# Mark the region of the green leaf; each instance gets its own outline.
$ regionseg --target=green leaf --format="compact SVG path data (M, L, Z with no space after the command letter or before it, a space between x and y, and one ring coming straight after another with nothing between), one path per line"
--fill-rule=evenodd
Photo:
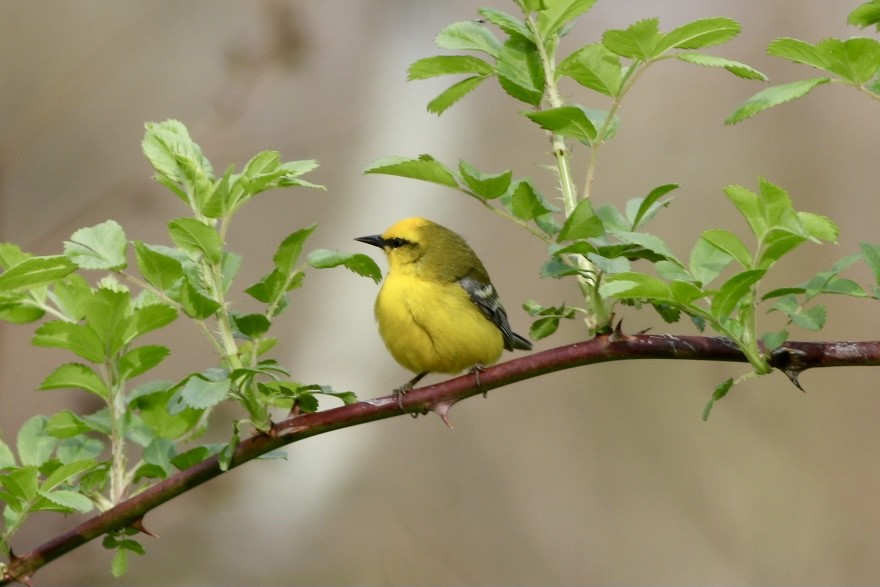
M511 183L512 172L509 170L496 174L484 174L480 172L470 164L462 159L459 164L459 171L463 179L470 189L478 196L484 199L493 199L501 196L507 191Z
M126 574L128 565L128 551L124 549L117 549L113 557L111 564L111 573L114 578L120 578Z
M91 362L102 363L105 357L103 343L93 329L84 325L55 320L43 324L35 332L32 342L33 346L40 346L66 349Z
M712 299L711 310L713 317L720 321L727 318L748 296L753 287L762 279L766 271L762 269L755 269L741 272L733 276L722 285Z
M540 56L534 43L516 35L508 39L503 46L498 58L496 69L498 80L504 91L516 99L536 107L541 103L544 93L544 85L543 68Z
M32 255L21 250L19 246L12 243L0 243L0 269L6 270L26 259L32 257Z
M557 330L560 322L560 318L556 316L541 318L533 322L529 330L529 337L533 340L540 340L554 334Z
M220 236L215 229L194 218L180 218L170 222L168 226L170 237L179 247L187 251L201 253L212 263L219 263L222 257L223 245Z
M690 50L719 45L727 42L737 36L741 31L741 25L732 19L724 17L700 18L669 31L664 37L656 50L657 55L671 48Z
M623 72L618 55L609 51L603 44L595 43L583 47L572 53L561 61L557 69L557 75L562 75L570 77L583 86L608 96L616 97L620 90L623 78Z
M558 0L551 2L547 2L547 8L538 12L538 28L543 38L557 34L577 17L587 11L595 4L596 0Z
M510 201L507 207L516 217L522 220L529 221L554 211L547 204L530 180L526 179L518 181L511 195Z
M78 229L72 235L70 241L65 241L64 246L65 255L79 267L85 269L121 270L127 266L126 253L126 236L121 226L113 220L108 220L92 227Z
M15 324L24 324L33 322L43 317L47 313L41 308L36 306L33 297L29 294L25 292L12 292L10 293L0 293L0 320Z
M88 366L78 363L66 363L57 368L41 382L37 389L46 390L75 388L91 392L105 399L108 399L108 391L104 382L98 374Z
M755 69L743 63L711 55L696 53L677 53L675 56L677 60L705 67L722 68L739 77L745 79L764 81L768 80L767 76Z
M225 399L231 387L231 382L225 369L212 368L188 377L180 390L180 397L186 406L196 409L206 409L216 405Z
M86 307L86 321L102 343L104 355L108 357L119 351L126 342L126 332L130 326L130 294L126 291L114 291L102 286L93 294Z
M183 273L181 260L171 255L172 249L155 245L150 245L135 240L134 244L136 261L138 268L146 281L163 292L167 292L180 283Z
M71 274L62 280L54 284L53 291L57 306L70 321L76 322L84 318L87 305L93 293L92 288L84 278L77 274Z
M471 50L485 53L497 59L502 45L495 36L483 25L473 21L464 21L451 24L442 30L435 39L435 43L442 48L452 50Z
M782 38L774 41L768 46L768 54L805 64L821 70L836 74L846 81L855 84L862 84L872 79L880 68L880 43L872 39L864 38L853 38L844 41L830 38L813 45L797 39Z
M645 197L641 199L637 198L630 201L637 205L636 213L631 217L629 207L629 201L627 208L627 217L630 221L630 225L629 230L634 231L653 217L660 208L668 204L669 200L665 202L659 202L659 199L668 193L678 188L679 184L665 184L655 188Z
M58 439L63 439L72 437L95 431L94 427L88 422L76 414L68 410L64 410L51 416L47 421L45 429L46 433Z
M159 345L145 345L131 350L124 354L119 361L119 374L121 378L126 380L137 376L153 368L163 361L171 353L167 347Z
M9 446L0 437L0 472L8 468L15 467L17 463L13 454Z
M509 35L518 35L533 42L534 40L531 32L522 21L504 12L490 8L480 8L478 11L481 16L501 29L501 30Z
M77 266L65 256L58 256L30 257L9 268L0 275L0 292L34 288L62 278L77 270Z
M364 174L381 174L405 177L457 188L458 184L455 177L449 169L430 155L424 154L415 159L400 157L387 157L375 161L364 170Z
M724 188L724 193L742 215L747 222L754 236L760 240L767 230L767 223L763 206L759 199L757 194L745 187L738 185L729 185Z
M202 420L203 410L183 406L174 413L169 410L169 406L177 392L175 388L161 382L152 382L144 386L139 387L137 397L132 399L130 405L132 410L137 410L143 422L157 438L176 439L181 438L198 426Z
M715 403L727 395L727 394L734 384L733 378L729 378L716 387L710 400L705 407L702 415L703 421L707 421L711 411Z
M817 305L810 308L791 315L792 322L798 326L807 330L818 331L822 329L826 323L827 315L826 308L822 305Z
M819 85L829 83L832 79L825 77L820 77L793 82L768 88L756 94L737 107L731 115L725 120L725 124L735 124L772 107L804 96Z
M71 483L74 478L83 473L97 466L97 462L91 459L85 459L64 464L56 469L49 475L46 478L40 486L40 489L44 491L50 491L62 484Z
M476 57L464 55L455 55L453 56L437 56L420 59L410 65L407 72L407 81L426 79L442 75L472 73L486 76L494 73L494 67L485 61Z
M543 128L557 134L576 139L588 145L596 138L598 132L582 106L563 106L541 111L524 113L525 116Z
M191 139L185 126L177 120L169 120L159 123L147 123L145 136L142 142L142 150L156 172L156 179L171 190L193 210L199 213L213 190L213 171L209 161L204 156L199 146Z
M613 234L623 242L636 244L658 255L663 258L674 262L680 266L683 266L677 259L674 254L668 247L663 240L655 235L646 233L620 231Z
M124 332L123 339L124 343L127 344L136 338L154 330L160 329L174 321L177 317L177 310L169 305L162 303L154 303L136 309L132 311Z
M39 495L64 511L76 511L82 513L90 512L95 506L90 499L78 492L70 490L64 490L48 491L40 490Z
M59 440L48 434L46 429L48 418L42 415L36 415L27 420L20 429L17 436L17 451L22 466L41 466L49 459Z
M269 330L271 323L265 315L261 314L233 314L233 321L240 332L247 337L253 338L261 336Z
M789 336L789 332L785 330L775 332L770 332L762 334L761 339L764 346L767 351L771 351L779 347L787 341Z
M376 283L381 282L381 271L376 263L368 256L364 254L357 254L345 253L323 249L318 249L311 252L308 256L308 262L310 266L320 269L337 267L341 265L359 275L371 278Z
M703 239L699 239L692 250L689 262L689 269L694 278L704 286L708 285L711 282L730 264L733 259L730 255Z
M653 276L634 272L624 272L614 275L608 276L605 281L600 287L600 294L605 297L612 297L618 299L636 298L659 302L674 302L675 298L666 282Z
M797 216L807 233L814 240L836 243L839 235L839 227L831 220L824 216L808 212L797 212Z
M876 283L880 286L880 245L873 244L865 242L860 242L859 245L866 263L873 273Z
M204 446L198 446L178 455L171 459L171 463L179 470L184 470L199 463L216 454L221 450L224 445L220 444L213 444Z
M847 20L848 24L858 26L863 28L873 25L877 26L879 32L880 30L880 0L871 0L860 5L849 14Z
M580 201L565 222L557 238L557 242L562 242L568 240L597 237L604 234L604 226L598 216L594 212L590 200L586 199Z
M202 293L201 288L197 288L193 283L189 275L186 275L182 283L180 290L180 302L186 315L197 320L204 320L216 313L221 306L217 301L207 297Z
M602 38L603 45L609 50L617 55L635 60L647 61L656 56L656 48L664 36L659 32L659 18L649 18L635 23L624 30L614 29L606 30Z
M751 253L746 246L736 235L729 231L722 229L711 229L704 232L700 238L734 259L745 269L752 269L752 257Z
M440 115L466 95L475 89L487 78L484 76L473 76L462 80L452 85L438 95L428 103L427 110L433 114Z

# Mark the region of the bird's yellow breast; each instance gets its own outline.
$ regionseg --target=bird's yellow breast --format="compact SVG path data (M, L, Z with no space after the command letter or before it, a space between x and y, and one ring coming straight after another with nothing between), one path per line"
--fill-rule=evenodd
M501 331L479 311L460 284L421 278L417 271L399 267L388 273L376 301L375 310L381 336L390 352L397 362L416 373L429 372L456 373L478 364L486 366L497 361L503 351L503 339Z

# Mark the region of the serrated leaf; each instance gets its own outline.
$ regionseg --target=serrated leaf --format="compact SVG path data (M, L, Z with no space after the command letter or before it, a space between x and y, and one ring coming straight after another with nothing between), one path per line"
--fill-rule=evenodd
M708 285L712 281L730 264L733 259L730 255L706 241L702 239L699 239L692 250L689 262L689 269L694 278L704 286Z
M108 391L104 382L96 372L87 366L79 363L67 363L58 367L41 382L37 389L44 390L64 389L73 388L85 390L107 399Z
M62 490L48 491L40 490L39 495L53 504L68 511L76 511L82 513L90 512L95 506L90 499L80 493L70 490Z
M814 331L818 331L822 329L826 323L827 315L826 308L822 305L817 305L807 309L791 315L792 322L798 326L807 330Z
M77 476L95 467L98 463L91 459L86 459L64 464L56 469L41 483L40 488L44 491L49 491L54 489L61 484L68 483Z
M734 124L744 120L767 109L804 96L810 92L816 87L830 82L830 78L820 77L793 82L768 88L756 94L737 107L731 115L725 120L725 124Z
M378 266L372 258L363 254L357 254L345 253L323 249L318 249L311 252L308 256L308 262L310 266L321 269L324 268L333 268L341 265L359 275L371 278L376 283L381 282L381 271Z
M729 231L722 229L711 229L704 232L700 238L704 240L714 247L722 251L737 261L744 269L748 269L752 268L752 257L751 253L742 241L736 235Z
M178 439L190 432L202 421L203 411L184 406L172 414L169 405L177 392L175 388L169 387L165 384L146 385L144 393L139 395L130 402L131 410L137 410L145 426L147 426L157 438Z
M0 243L0 269L5 271L24 260L33 256L29 253L23 252L19 246L12 243Z
M231 382L225 370L221 369L209 369L201 373L195 374L189 377L180 389L180 397L186 406L199 410L213 407L225 399L231 387Z
M557 242L586 238L598 237L604 234L604 227L600 218L594 213L591 203L587 198L579 202L566 220L557 238Z
M677 60L705 67L722 68L735 75L739 78L763 81L769 80L766 75L748 65L740 62L711 55L696 53L677 53L675 56Z
M530 181L526 179L518 181L515 188L512 193L507 207L513 215L522 220L529 221L553 211L550 207L548 207L545 200Z
M741 31L741 25L732 19L724 17L713 17L699 19L685 24L666 33L656 50L658 54L672 48L690 50L719 45L727 42L738 35Z
M407 81L427 79L442 75L471 73L483 76L491 75L494 71L494 67L487 62L476 57L465 55L456 55L448 56L444 55L420 59L411 64L407 71Z
M234 322L239 331L244 335L251 338L255 338L264 334L269 330L271 323L265 315L261 314L235 314L233 317Z
M54 449L58 442L58 439L48 434L47 429L48 417L41 415L36 415L27 420L19 430L17 437L17 451L22 466L34 466L39 467L49 460Z
M100 363L104 361L104 348L101 340L92 328L84 325L55 320L43 324L35 332L32 342L33 346L40 346L66 349L91 362Z
M873 244L865 242L860 242L859 245L866 263L872 271L876 283L880 286L880 245Z
M496 72L499 83L510 96L533 106L538 106L543 98L544 90L543 68L540 56L534 43L516 35L508 39L503 45L496 64Z
M0 274L0 292L35 288L65 277L76 270L77 266L64 255L53 256L33 257L25 259Z
M156 172L156 179L171 190L194 211L199 211L212 192L213 172L210 163L202 153L201 149L191 138L185 126L177 120L167 120L160 123L147 123L145 136L142 142L142 150Z
M168 227L170 236L176 245L187 251L201 253L212 263L219 263L222 257L223 245L219 234L215 229L194 218L180 218L169 222Z
M871 0L860 5L849 14L847 20L848 24L858 26L864 28L875 24L880 31L880 1L876 0Z
M533 322L529 330L529 337L533 340L540 340L554 334L558 329L560 318L553 316L549 317L541 318Z
M108 220L100 224L75 231L69 241L65 241L64 246L65 255L78 266L84 269L120 270L127 266L126 253L126 236L121 226L113 220Z
M672 261L681 266L682 265L675 256L662 239L652 234L637 232L618 231L613 234L623 242L638 245L656 254L665 259Z
M500 51L501 44L495 36L483 25L473 21L464 21L451 24L442 30L435 39L435 43L442 48L452 50L471 50L485 53L497 58Z
M777 348L787 341L789 336L789 332L785 330L765 333L760 337L765 348L768 352Z
M161 345L145 345L131 350L124 354L119 361L119 367L120 377L127 380L142 374L158 365L170 354L170 350L166 347Z
M460 81L447 88L428 103L427 110L433 114L440 115L462 98L481 84L486 79L486 76L473 76Z
M762 279L766 271L762 269L755 269L741 272L733 276L724 283L713 297L711 305L711 311L714 318L720 321L727 318L748 295L754 285Z
M614 29L606 30L602 38L603 45L612 52L621 56L636 60L646 61L656 56L655 50L663 36L659 30L659 18L650 18L636 22L626 29Z
M649 275L633 272L625 272L614 275L608 276L605 281L600 287L600 294L604 297L613 297L619 299L633 298L644 299L654 302L672 302L674 298L668 284L659 278Z
M552 2L548 2L546 8L538 13L538 28L542 37L546 37L556 34L577 17L587 11L595 4L596 0L559 0Z
M509 35L518 35L534 42L531 32L522 21L511 15L501 11L490 8L480 8L478 11L481 16Z
M130 294L126 291L115 291L101 286L94 293L86 306L86 321L88 325L101 341L105 356L111 356L120 350L126 342L126 332L130 327Z
M588 145L596 138L597 132L592 122L587 115L584 108L580 106L563 106L541 111L524 113L525 116L543 128L557 134L576 139Z
M294 272L305 242L317 227L317 223L310 226L296 231L287 236L279 246L273 258L273 262L278 270L284 274L288 275Z
M208 318L218 311L221 306L219 302L204 295L201 290L192 283L191 279L187 274L182 282L179 294L180 302L185 314L190 317L199 320L203 320Z
M702 417L704 421L708 420L710 413L716 402L725 397L734 384L733 378L729 378L716 387L710 400L705 407L703 413Z
M415 159L400 157L388 157L380 159L372 163L364 170L364 174L383 174L411 178L456 188L458 184L455 177L449 169L430 155L424 154Z
M808 212L797 212L798 218L809 236L817 241L824 241L836 243L839 235L839 227L831 220L824 216Z
M172 250L165 247L149 245L139 241L134 241L136 263L141 273L147 282L164 292L168 291L178 284L183 275L183 271L180 260L167 253Z
M767 224L764 211L757 194L743 186L737 185L729 185L724 188L724 193L737 209L747 222L754 236L760 240L767 230Z
M459 171L464 181L471 190L478 196L484 199L493 199L502 196L508 189L511 183L512 172L509 170L496 174L483 174L470 164L462 159L459 164Z
M634 231L640 226L653 218L659 208L668 204L668 200L660 204L659 199L668 193L678 188L679 184L665 184L654 188L645 198L637 198L627 203L627 218L630 222L628 229ZM637 205L635 214L631 214L630 209L630 202Z
M0 472L8 468L15 467L17 463L10 447L0 438Z
M136 338L154 330L160 329L174 321L177 317L177 310L167 304L161 303L155 303L134 309L131 313L123 335L123 341L127 344Z
M602 44L597 43L584 46L571 54L561 61L557 69L557 75L562 75L570 77L583 86L608 96L616 97L620 90L623 77L623 72L618 55L610 51Z

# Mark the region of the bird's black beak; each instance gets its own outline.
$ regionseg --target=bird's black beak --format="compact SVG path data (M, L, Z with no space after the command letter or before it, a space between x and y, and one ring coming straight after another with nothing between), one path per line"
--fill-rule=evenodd
M381 235L371 235L355 238L354 240L368 244L374 246L381 248L385 247L386 243L385 239L383 239Z

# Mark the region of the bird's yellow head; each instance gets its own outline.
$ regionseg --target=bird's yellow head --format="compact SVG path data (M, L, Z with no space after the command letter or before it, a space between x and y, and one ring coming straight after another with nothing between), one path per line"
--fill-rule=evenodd
M447 281L460 278L471 272L485 274L485 270L473 251L458 234L425 218L415 217L401 220L386 230L383 234L360 237L355 240L379 247L384 251L388 259L390 272L410 271L433 277L439 277Z

